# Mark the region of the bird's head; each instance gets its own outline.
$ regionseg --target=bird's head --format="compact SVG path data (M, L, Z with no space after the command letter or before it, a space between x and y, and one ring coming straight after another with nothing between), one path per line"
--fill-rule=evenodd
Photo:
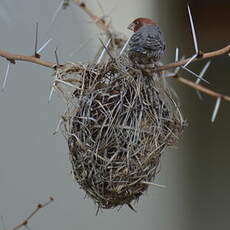
M128 29L135 32L143 26L146 25L156 25L156 24L152 19L146 18L138 18L134 20L128 27Z

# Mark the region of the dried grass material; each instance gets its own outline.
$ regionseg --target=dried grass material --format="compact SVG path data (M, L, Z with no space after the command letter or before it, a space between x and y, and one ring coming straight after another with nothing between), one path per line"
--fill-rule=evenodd
M159 75L149 76L139 69L135 69L130 62L128 58L124 55L123 57L112 61L108 61L100 65L91 65L83 66L70 64L64 68L60 69L58 75L63 81L73 84L76 82L76 88L71 91L71 94L66 95L67 89L61 89L67 101L68 106L64 119L65 135L68 141L70 157L73 169L73 174L75 179L90 197L98 204L99 208L112 208L126 204L130 205L131 202L138 199L148 187L148 182L152 182L156 175L162 152L169 146L175 145L183 129L183 119L176 103L173 99L169 89L163 84L162 79ZM61 85L68 88L68 85L63 84Z

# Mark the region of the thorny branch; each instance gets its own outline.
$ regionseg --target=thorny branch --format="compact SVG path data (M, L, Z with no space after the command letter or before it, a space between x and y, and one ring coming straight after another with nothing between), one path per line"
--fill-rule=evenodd
M0 50L0 56L5 58L13 64L16 64L16 60L21 61L29 62L44 66L50 68L55 68L53 67L57 64L47 61L46 61L34 56L29 56L17 54L14 54L6 51Z
M20 61L24 61L33 63L47 67L53 69L57 69L57 64L55 63L44 60L36 56L28 56L10 53L6 51L0 50L0 56L7 59L11 63L15 64L17 60ZM110 26L103 18L96 15L89 9L85 3L79 0L67 0L67 2L72 2L78 5L95 23L98 27L104 31L107 35L111 35ZM186 85L210 96L223 99L230 102L230 97L216 92L194 82L181 77L176 74L173 78ZM230 45L226 45L224 48L210 52L204 53L200 52L196 55L198 56L192 60L191 63L203 60L208 59L227 54L230 54ZM173 69L183 66L190 61L192 57L186 59L160 66L154 70L152 65L147 65L143 67L147 70L149 70L152 72L157 72L165 70Z
M14 64L16 63L16 60L20 61L24 61L33 63L54 69L56 65L55 63L43 60L34 56L29 56L14 54L1 50L0 51L0 56L5 58L9 61ZM230 101L230 97L221 94L211 90L203 86L196 84L192 81L183 78L178 76L179 75L175 75L174 78L186 85L213 97L219 98L220 97L224 99L225 100ZM209 58L211 58L222 55L227 54L230 52L230 44L222 49L206 53L205 52L202 56L195 59L191 62L200 61ZM166 70L182 66L192 58L188 58L177 62L168 64L161 66L154 70L154 72ZM145 67L148 68L152 68L150 67Z
M223 48L215 51L200 54L200 56L199 56L192 61L193 62L201 61L202 60L216 57L221 55L228 54L230 53L230 45L228 45ZM161 71L170 69L182 66L186 64L191 58L191 57L177 62L164 65L159 67L156 71ZM151 65L145 67L150 68L151 68Z
M96 24L96 25L106 33L111 34L111 31L109 29L110 24L107 24L105 20L104 21L103 17L99 17L92 12L87 6L85 3L79 0L71 0L71 1L79 6Z
M180 82L190 87L195 89L208 95L216 98L220 98L230 102L230 96L224 95L216 92L200 85L195 83L191 81L181 77L177 75L176 75L172 77L176 79Z
M27 227L29 220L41 209L47 206L52 202L54 201L53 197L50 197L48 202L47 200L47 202L42 204L40 202L37 206L34 210L35 211L30 212L32 213L20 223L13 228L12 229L12 230L16 230L24 226Z

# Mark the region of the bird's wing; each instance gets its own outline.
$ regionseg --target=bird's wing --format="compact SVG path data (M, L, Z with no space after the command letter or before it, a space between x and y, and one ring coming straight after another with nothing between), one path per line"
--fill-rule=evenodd
M158 27L156 26L151 26L153 25L149 26L144 26L134 33L132 37L131 36L130 47L131 49L135 49L137 52L137 49L141 47L141 49L151 50L155 51L156 50L165 50L165 43L161 33Z

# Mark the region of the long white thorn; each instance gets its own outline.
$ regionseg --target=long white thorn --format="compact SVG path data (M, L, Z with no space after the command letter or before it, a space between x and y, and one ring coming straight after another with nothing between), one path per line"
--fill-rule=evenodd
M204 79L203 77L211 63L211 61L208 61L203 68L199 75L200 78L197 78L196 83L197 84L199 84L201 80L201 78Z
M48 99L48 103L52 102L51 101L52 96L55 90L56 82L57 79L58 81L58 76L57 73L54 77L54 81L53 79L52 84L51 86L49 95Z
M182 67L182 69L183 69L195 76L196 78L201 80L209 84L211 84L209 82L198 75L189 69L185 67Z
M187 5L189 16L191 26L193 39L195 51L197 55L199 51L198 46L197 37L196 39L196 34L195 30L192 16L191 11L189 5L188 3Z
M119 57L122 55L128 44L131 37L129 37L127 41L126 41L119 54Z
M204 78L203 77L211 63L211 61L208 61L203 68L199 75L199 79L198 77L195 83L198 84L200 83L202 77L203 80ZM201 101L203 99L202 95L200 91L196 90L198 96Z
M186 64L182 67L185 67L189 65L197 56L197 54L194 54L191 58L192 59L189 59L187 63L184 63Z
M46 47L52 40L52 38L49 39L49 40L44 43L45 44L41 46L41 48L36 52L38 53L42 52L42 50L46 48Z
M221 99L219 96L216 101L216 102L212 116L211 121L212 122L214 122L216 118L220 105Z
M51 101L51 99L55 89L54 90L54 85L52 85L50 91L48 99L48 103L52 102Z
M175 57L175 61L176 63L179 59L179 48L176 48Z
M53 133L53 135L57 134L59 132L61 124L62 124L63 120L63 118L60 118L56 127Z
M9 73L10 66L10 62L8 62L6 72L4 78L3 85L2 86L2 90L4 90L6 86L7 81Z
M61 1L54 13L51 21L51 24L52 26L55 21L58 15L62 8L63 4L64 1L62 0Z
M111 41L111 39L109 39L102 51L96 63L98 65L101 61L106 51L106 47L107 49Z
M200 100L204 100L203 99L202 95L200 91L196 90L197 95Z

